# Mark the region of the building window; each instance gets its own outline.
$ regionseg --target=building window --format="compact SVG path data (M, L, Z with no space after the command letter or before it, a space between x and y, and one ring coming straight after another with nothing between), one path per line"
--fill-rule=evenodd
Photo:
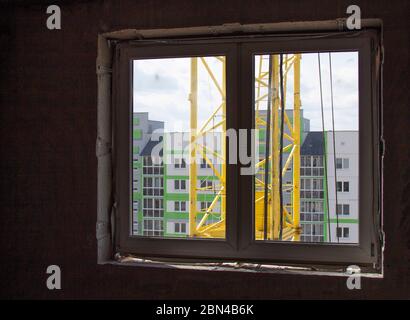
M141 129L136 129L135 131L134 129L133 139L136 140L141 140L142 138L142 133Z
M186 180L174 180L174 189L177 190L186 190Z
M143 235L146 236L162 236L163 234L163 220L153 219L144 219L143 222Z
M143 184L143 195L146 196L163 196L164 192L163 183L163 177L144 177Z
M307 223L309 224L302 224L302 231L301 240L305 242L323 242L324 238L323 233L323 224L311 223Z
M200 204L201 211L205 211L211 206L212 202L201 201Z
M343 192L349 192L349 182L343 182Z
M324 195L323 183L323 179L321 178L302 178L300 182L300 195L301 199L322 199Z
M343 167L343 159L341 158L337 158L336 161L336 168L338 169L342 169Z
M177 158L175 159L174 168L186 168L186 163L184 158Z
M146 217L153 217L162 218L164 215L163 199L148 198L144 198L143 201L143 216Z
M349 192L350 185L348 181L337 181L337 192Z
M211 168L211 167L208 163L203 157L201 160L200 168L202 169Z
M186 202L184 201L174 201L174 211L179 212L186 212Z
M339 169L349 169L349 158L336 158L336 168Z
M147 42L118 40L111 43L115 51L112 73L114 131L115 141L113 145L115 192L119 222L114 239L119 251L133 253L143 257L171 255L176 258L254 261L327 264L357 263L371 267L378 263L380 245L375 224L377 212L379 165L375 156L379 139L377 70L374 52L378 50L379 37L366 29L353 33L329 32L319 37L308 34L293 36L224 37L223 41L191 38L169 43L166 39L153 45ZM359 201L361 212L357 225L336 231L342 238L357 239L355 247L331 238L335 222L330 217L330 205L339 201ZM229 163L240 152L229 154L227 131L245 129L249 131L247 142L239 146L254 155L255 164ZM138 173L143 193L134 192L131 174L133 141L138 143L141 169ZM141 202L142 212L137 219L141 233L130 238L133 210L130 206L135 199ZM330 84L334 85L334 121L327 121L333 116L329 105L320 100L321 88L328 97ZM352 105L343 106L338 86L348 81ZM359 172L343 182L333 169L361 168ZM188 155L187 163L166 161L169 155ZM258 141L250 141L252 129L265 131ZM161 151L155 139L156 131L161 131L164 138ZM212 170L207 174L200 170L210 167L205 160L213 156ZM164 200L174 204L175 213L164 209ZM213 202L220 212L205 212ZM139 119L138 129L133 129L133 115ZM336 211L345 215L345 207L337 206ZM183 173L172 172L176 169L186 168ZM349 159L343 158L342 153L353 155ZM142 239L143 235L162 239ZM340 141L349 141L341 148ZM343 78L346 74L352 75L348 80ZM333 155L338 159L333 167ZM176 217L175 212L187 212ZM307 97L315 97L308 104ZM337 192L345 193L337 199ZM213 146L207 139L220 145ZM315 242L313 247L304 242ZM165 220L167 230L162 229ZM182 86L179 79L186 80Z
M163 166L162 159L156 157L148 156L144 156L143 159L143 174L150 175L163 175L164 171L163 170Z
M350 213L350 205L348 204L337 204L337 215L349 215Z
M174 233L180 233L185 234L186 232L186 223L175 223L174 226Z
M349 227L337 227L337 237L340 238L349 238Z
M319 221L324 221L323 201L319 200L311 201L303 200L301 201L300 214L300 218L302 222Z
M323 157L324 156L310 156L302 155L301 158L300 171L300 175L310 177L308 176L313 176L315 177L320 176L320 177L324 176Z
M200 183L200 188L203 188L204 190L208 190L212 188L213 186L213 184L211 180L201 180Z

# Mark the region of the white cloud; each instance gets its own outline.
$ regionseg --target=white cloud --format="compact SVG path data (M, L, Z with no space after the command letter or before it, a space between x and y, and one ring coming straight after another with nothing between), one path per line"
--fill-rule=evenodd
M149 112L150 119L164 121L166 131L189 131L189 114L190 104L188 99L190 90L190 58L174 58L172 59L147 59L134 61L134 94L133 99L135 112ZM357 51L332 53L333 88L334 98L335 130L358 130L358 56ZM305 117L310 119L311 130L322 130L318 67L318 53L302 54L301 67L301 99ZM220 94L202 64L198 60L198 127L204 122L221 102ZM331 103L328 53L321 53L321 59L325 130L332 130L331 115ZM222 65L220 61L212 56L205 59L220 83L222 78ZM293 104L293 72L288 73L286 109L291 109ZM262 103L261 108L266 108L266 103Z
M134 112L149 112L149 118L153 120L165 121L165 131L189 131L189 116L190 104L189 100L190 84L190 58L174 58L172 59L152 59L138 60L134 61L134 79L139 78L135 83L133 90ZM198 62L198 126L200 127L212 113L215 108L220 105L222 100L218 90L208 75L206 70L202 63ZM220 61L212 57L205 58L205 59L219 83L222 79L222 65Z

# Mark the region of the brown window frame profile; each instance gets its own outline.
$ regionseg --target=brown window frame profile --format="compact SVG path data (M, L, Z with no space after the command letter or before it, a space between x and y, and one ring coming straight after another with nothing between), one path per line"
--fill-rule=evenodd
M354 264L373 271L381 271L382 242L380 197L381 183L381 173L380 60L380 36L378 31L369 29L356 32L334 32L307 34L236 36L172 38L155 40L132 41L126 40L117 42L114 49L112 86L114 187L114 195L116 207L114 249L116 253L134 255L143 258L201 262L234 261L299 265L319 265L343 267ZM253 203L254 176L240 176L240 165L227 164L227 192L226 239L151 238L131 235L132 187L132 74L131 61L137 59L225 55L227 60L226 68L227 128L245 128L250 129L254 127L253 82L253 55L258 54L323 52L358 51L359 57L359 244L306 243L263 241L254 241Z

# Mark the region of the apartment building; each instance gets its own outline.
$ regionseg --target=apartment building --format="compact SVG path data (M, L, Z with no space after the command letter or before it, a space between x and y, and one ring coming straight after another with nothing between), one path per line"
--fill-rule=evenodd
M331 242L336 242L339 237L339 242L348 243L359 243L359 203L358 199L359 191L359 135L358 131L335 131L335 147L336 157L333 157L333 132L327 132L326 135L328 178L330 225L330 230Z
M133 166L133 226L132 235L139 235L161 237L185 237L188 232L189 188L190 184L189 175L189 154L188 145L190 137L188 132L162 133L163 122L148 120L148 113L134 113ZM198 220L202 219L203 213L209 208L219 189L218 179L208 163L202 158L198 158L197 169L197 200ZM212 135L208 134L197 141L209 149L219 152L221 148L220 134L216 133ZM220 199L213 207L206 224L220 221L221 207ZM221 167L216 157L209 155L207 156L218 171Z
M312 242L333 242L354 243L358 242L358 131L337 131L335 135L336 157L336 177L335 172L333 148L333 132L310 132L309 127L309 120L302 117L303 130L301 137L302 141L301 154L300 209L302 230L301 241ZM184 237L188 234L189 206L189 133L153 133L158 129L163 129L163 122L148 120L148 113L134 113L133 156L133 228L132 233L136 235L174 237ZM197 209L199 213L197 219L200 220L219 190L219 179L204 159L198 158L197 169ZM207 137L202 144L212 142L210 148L219 152L221 148L220 133L214 133L212 137ZM258 140L259 159L265 158L265 131L260 129ZM222 213L220 199L212 211L207 223L218 222ZM284 205L291 211L291 192L284 191ZM284 184L292 184L292 170L291 165L283 180ZM212 163L220 170L217 158L211 158ZM256 176L263 179L263 171L258 171ZM287 161L288 153L283 154L283 163ZM292 119L291 109L287 115ZM325 158L328 164L325 169ZM267 115L262 113L262 117Z
M308 132L301 149L301 218L302 230L301 241L320 242L358 243L358 175L358 131L336 131L334 135L335 141L335 150L333 146L333 132Z

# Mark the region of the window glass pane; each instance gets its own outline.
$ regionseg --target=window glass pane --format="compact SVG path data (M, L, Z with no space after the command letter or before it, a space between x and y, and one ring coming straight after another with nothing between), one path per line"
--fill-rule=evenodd
M343 161L343 167L344 169L348 169L349 167L349 158L344 158Z
M349 229L350 228L347 227L343 228L343 236L344 238L348 238L349 236Z
M358 119L359 102L358 95L358 52L315 53L294 53L254 55L254 122L257 134L255 140L257 153L256 158L254 185L254 239L262 241L303 241L307 242L358 243L358 182L359 178L358 165L359 154L358 141L359 134ZM345 229L337 229L338 222L347 225L349 237L345 237ZM298 226L302 226L302 233L298 232ZM348 220L342 215L350 215ZM349 208L346 202L352 203ZM281 82L281 66L283 78Z
M186 225L187 224L183 223L181 225L181 233L186 233Z
M349 192L349 182L344 182L343 184L344 186L343 191L345 192Z
M343 167L343 159L339 158L337 158L336 161L336 168L338 169L342 169Z
M349 215L350 213L350 208L349 204L345 204L343 205L344 211L344 215Z
M142 190L134 189L133 200L144 204L143 213L134 207L133 226L141 226L130 231L134 235L156 237L225 238L226 192L226 182L225 147L226 121L225 88L225 57L220 56L133 60L133 134L133 157L142 160L134 163L133 178L143 182ZM209 208L211 203L216 202L209 212L201 211L200 201L204 201L204 207Z

